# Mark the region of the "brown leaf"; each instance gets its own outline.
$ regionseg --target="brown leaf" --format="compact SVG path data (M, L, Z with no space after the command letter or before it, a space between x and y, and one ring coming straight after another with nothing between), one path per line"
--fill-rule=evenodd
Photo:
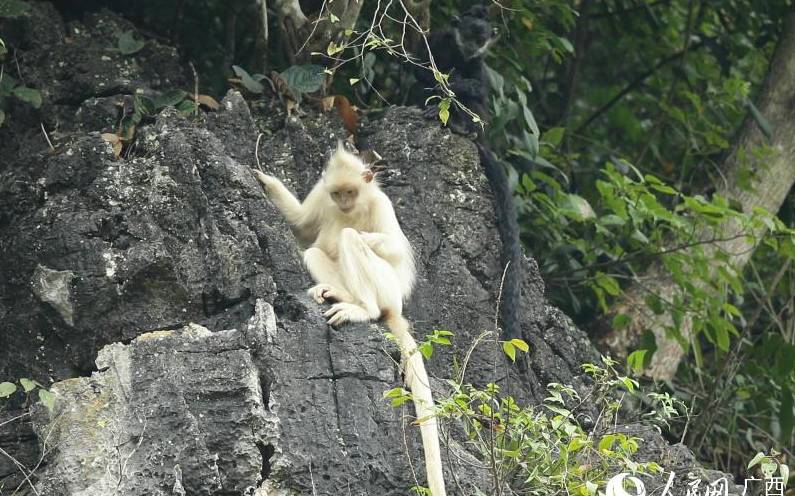
M335 98L336 106L343 120L346 129L351 135L355 135L358 124L359 117L354 108L346 97L340 95Z
M196 103L203 105L213 110L216 110L220 108L220 104L212 97L208 95L199 94L196 99Z
M336 96L327 96L329 97L322 98L321 103L323 112L328 112L334 107L335 101Z
M119 158L122 150L122 142L121 137L115 134L111 133L102 133L101 136L105 141L109 142L112 146L113 152L116 157Z
M360 157L365 164L372 165L376 164L383 159L375 150L369 149L361 152Z

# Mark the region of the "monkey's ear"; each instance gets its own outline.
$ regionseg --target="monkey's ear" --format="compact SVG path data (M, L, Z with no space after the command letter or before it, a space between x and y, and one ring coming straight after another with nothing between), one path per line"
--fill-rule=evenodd
M374 178L375 174L372 170L368 169L363 172L362 173L362 177L365 183L371 183Z

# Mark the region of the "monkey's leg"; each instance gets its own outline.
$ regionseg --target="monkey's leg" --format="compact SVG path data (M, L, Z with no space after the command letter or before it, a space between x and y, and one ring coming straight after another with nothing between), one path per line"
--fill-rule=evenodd
M387 308L398 314L402 313L402 298L399 281L393 267L383 259L375 254L355 229L345 228L341 232L338 244L340 276L344 282L344 286L353 297L354 303L337 303L325 314L332 325L350 321L365 321L378 319L381 315L381 310Z
M308 294L319 304L324 303L327 299L331 299L341 302L353 303L353 298L350 293L345 289L344 284L339 274L339 269L338 264L319 248L311 247L304 252L304 262L313 279L317 284L308 290Z

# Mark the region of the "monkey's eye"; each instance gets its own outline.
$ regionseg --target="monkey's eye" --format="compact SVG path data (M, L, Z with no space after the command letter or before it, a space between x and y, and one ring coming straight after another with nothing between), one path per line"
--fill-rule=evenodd
M334 199L338 199L340 197L340 193L336 191L332 192L331 193L331 197Z
M356 191L354 190L348 190L347 193L350 197L351 196L355 195Z

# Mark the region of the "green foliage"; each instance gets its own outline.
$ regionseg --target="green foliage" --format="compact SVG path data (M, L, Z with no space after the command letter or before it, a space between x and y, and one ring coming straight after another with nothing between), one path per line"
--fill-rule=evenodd
M0 398L6 398L8 397L17 391L17 387L14 383L8 382L2 382L0 385Z
M326 76L324 72L324 67L317 65L310 64L291 66L284 71L280 73L282 79L295 94L301 94L312 93L319 90L322 86L325 80Z
M749 471L758 466L759 471L764 479L771 479L778 473L785 484L789 479L790 470L787 464L781 463L778 456L767 455L762 452L758 452L751 460L746 467Z
M793 210L789 202L781 212L738 211L732 201L710 193L726 180L724 161L746 114L769 136L771 122L752 104L791 1L770 2L763 11L748 0L720 5L679 1L635 6L611 1L587 5L575 27L543 18L536 25L565 35L575 45L576 59L538 50L540 58L516 59L513 45L528 34L512 26L510 43L494 47L489 76L493 87L490 141L513 168L524 241L541 267L551 298L585 327L602 315L630 284L642 283L648 290L645 300L650 315L662 315L671 323L665 331L693 352L674 384L673 395L698 398L693 407L702 414L687 426L672 421L675 438L686 431L688 444L723 469L740 473L747 453L770 445L772 438L784 447L793 446L793 403L795 354L788 309L792 306ZM716 240L749 234L763 224L768 230L746 270L731 265L731 255L720 250ZM763 147L739 155L746 166L737 177L741 188L750 188L754 171L771 153ZM649 364L657 345L649 333L640 348L628 356L628 366L638 372ZM675 279L675 295L655 293L655 278L639 279L651 269ZM531 108L542 132L540 139L523 117L525 107ZM612 328L621 329L633 324L625 314L613 315ZM686 319L692 319L694 336L686 340L680 330Z
M122 55L131 55L136 53L142 49L145 45L144 41L135 38L133 31L128 31L121 34L117 43L117 48Z
M418 349L426 360L430 359L433 353L433 345L435 344L445 346L450 346L451 344L449 337L453 335L452 332L445 330L434 330L432 334L426 335L426 339L422 342L418 344Z
M37 381L26 378L21 378L18 383L22 386L21 390L14 382L0 382L0 399L5 399L9 398L14 394L18 392L28 397L32 392L36 392L38 397L38 401L52 413L55 405L55 396Z
M266 77L261 74L250 75L245 69L234 64L232 68L235 74L241 79L241 83L247 90L253 93L261 93L264 91L264 87L261 82Z
M502 347L503 351L509 359L514 363L516 359L516 351L517 349L525 353L529 351L529 346L523 339L515 338L508 341L502 341Z
M547 397L542 407L521 406L509 395L503 394L499 386L493 383L481 388L449 380L451 395L438 399L437 415L439 422L452 422L463 427L470 447L475 451L492 478L492 490L510 488L516 494L547 496L552 494L595 495L609 478L621 472L640 474L661 472L660 466L653 462L641 463L633 459L641 440L621 432L622 426L616 424L615 415L622 403L617 398L627 395L646 399L651 405L663 405L645 414L652 421L665 422L678 415L683 405L669 396L662 394L645 395L637 389L637 382L616 372L613 361L605 358L602 366L587 364L583 370L593 381L592 390L585 399L573 387L550 383ZM401 406L407 393L399 387L385 393L384 398L392 398L392 406ZM599 418L590 430L585 430L577 419L591 412ZM413 491L423 495L424 488L416 487Z
M36 109L40 108L42 104L42 97L40 92L33 88L28 87L13 77L7 74L0 73L0 125L1 127L8 115L9 105L15 100L22 102Z
M24 16L28 14L30 10L30 6L29 3L21 0L0 0L0 18L15 18Z

